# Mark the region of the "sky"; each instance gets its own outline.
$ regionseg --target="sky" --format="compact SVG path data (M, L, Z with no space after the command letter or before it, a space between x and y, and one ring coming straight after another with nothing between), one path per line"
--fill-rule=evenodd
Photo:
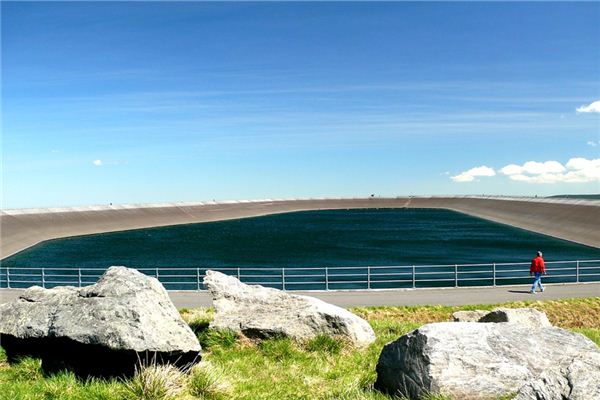
M2 111L2 208L238 199L426 195L538 195L600 193L600 3L508 2L443 3L249 2L185 3L135 2L1 2Z

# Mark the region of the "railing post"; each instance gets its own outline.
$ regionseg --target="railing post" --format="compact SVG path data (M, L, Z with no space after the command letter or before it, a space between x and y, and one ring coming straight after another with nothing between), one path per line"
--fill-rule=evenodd
M237 279L241 281L241 274L240 267L237 267Z
M580 273L579 264L579 260L577 260L576 263L576 283L579 283L580 281L580 276L579 278Z
M7 267L7 288L9 289L11 288L10 283L10 267Z
M457 264L454 265L455 281L455 287L458 287L458 268Z
M82 285L82 278L81 273L81 269L79 266L78 271L78 287L81 287Z
M43 266L41 270L42 280L42 288L45 288L45 269Z
M367 266L367 289L371 289L371 271L370 266Z
M282 267L282 290L285 290L285 267Z
M196 275L197 283L197 291L200 291L200 269L201 268L197 267Z
M496 284L496 263L493 263L493 285L495 288Z
M328 271L328 267L325 267L325 278L326 290L329 291L329 286Z
M155 271L156 279L160 281L159 278L159 268L157 267L156 266Z
M413 289L416 288L416 266L414 265L412 265L412 285Z

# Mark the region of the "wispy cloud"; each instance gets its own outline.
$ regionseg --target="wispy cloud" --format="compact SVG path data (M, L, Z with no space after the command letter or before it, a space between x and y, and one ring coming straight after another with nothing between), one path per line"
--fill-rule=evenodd
M593 141L589 140L591 141L587 141L587 145L594 147L598 146L599 143L600 145L600 141Z
M556 161L549 161L543 162L529 161L521 165L511 164L502 168L500 172L515 181L544 184L559 183L580 183L600 181L600 159L587 159L586 158L572 158L564 165Z
M98 166L102 166L103 164L102 160L98 159L94 160L92 163L94 164L92 165Z
M579 113L600 113L600 100L597 100L588 105L580 106L575 110Z
M455 176L452 176L451 179L456 182L469 182L473 181L477 177L487 177L496 175L495 171L491 168L486 166L478 166L480 167L475 167L461 173Z

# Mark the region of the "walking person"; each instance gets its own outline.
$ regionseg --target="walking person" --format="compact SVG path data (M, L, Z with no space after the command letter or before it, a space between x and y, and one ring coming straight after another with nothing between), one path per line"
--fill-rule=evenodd
M542 257L542 252L538 250L536 257L532 260L530 268L530 276L533 276L534 278L533 284L530 293L534 294L538 285L542 293L545 289L541 282L541 276L547 274L544 261Z

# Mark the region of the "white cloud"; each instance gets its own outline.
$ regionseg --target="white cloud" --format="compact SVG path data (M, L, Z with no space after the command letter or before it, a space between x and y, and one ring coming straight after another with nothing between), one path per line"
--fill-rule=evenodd
M93 164L96 166L101 166L103 164L102 161L103 160L97 159L93 161Z
M571 158L567 164L567 168L572 170L568 175L574 179L585 179L585 181L589 181L600 180L600 159L596 159L588 160L584 158Z
M595 101L590 104L586 106L582 106L577 108L576 111L579 113L600 113L600 100L596 101Z
M496 175L495 171L491 168L486 166L482 166L478 167L472 168L457 175L450 178L456 182L469 182L474 181L475 177L482 176L492 176Z
M600 159L571 158L564 166L556 161L537 162L533 161L528 161L521 166L514 164L507 165L499 171L508 176L511 180L523 182L538 183L542 184L547 183L557 183L561 182L568 183L582 183L587 182L600 181Z
M550 173L560 173L565 171L565 167L557 161L549 161L543 162L529 161L520 166L513 164L508 165L504 167L500 170L503 174L508 175L523 174L538 175Z
M525 175L521 174L515 174L510 176L510 179L517 181L529 181L531 178Z
M600 142L599 140L598 142L592 141L587 141L587 145L594 147L596 147Z
M518 175L522 173L524 168L520 166L515 164L510 164L500 169L500 172L505 175Z

